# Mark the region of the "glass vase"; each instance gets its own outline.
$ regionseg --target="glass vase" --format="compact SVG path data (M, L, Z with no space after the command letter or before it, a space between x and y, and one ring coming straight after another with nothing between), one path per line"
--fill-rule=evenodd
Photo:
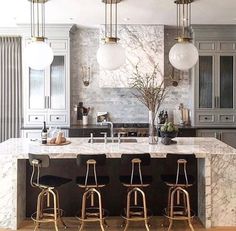
M158 142L157 130L155 124L155 112L154 112L150 110L149 113L149 144L157 144Z

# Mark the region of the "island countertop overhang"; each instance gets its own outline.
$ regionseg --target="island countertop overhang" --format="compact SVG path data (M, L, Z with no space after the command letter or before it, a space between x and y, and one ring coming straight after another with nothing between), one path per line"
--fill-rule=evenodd
M68 138L71 142L70 144L61 146L53 146L43 145L38 141L31 141L25 138L16 138L10 139L0 144L0 156L4 156L19 159L28 159L28 153L35 153L48 154L52 158L75 158L77 154L96 154L105 153L108 158L120 158L121 154L132 153L150 153L152 158L165 158L166 154L169 153L183 154L184 153L195 154L197 158L204 158L209 155L236 155L236 150L228 145L214 138L193 137L181 138L175 138L178 144L165 145L160 142L160 138L157 145L149 145L148 138L137 138L137 143L110 143L106 144L102 143L88 143L88 138Z

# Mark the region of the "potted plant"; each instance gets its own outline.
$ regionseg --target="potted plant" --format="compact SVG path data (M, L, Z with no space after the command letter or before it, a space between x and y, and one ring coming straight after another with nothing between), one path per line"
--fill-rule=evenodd
M166 122L160 129L160 134L162 138L161 142L166 145L173 144L171 143L176 143L176 141L171 140L176 137L178 133L178 128L171 122L166 123L168 122Z
M160 70L158 64L154 64L152 73L144 73L139 70L138 63L135 68L135 72L134 72L130 82L131 87L135 89L133 93L134 96L143 104L148 108L149 112L149 143L152 144L156 144L157 142L157 130L155 126L155 124L157 113L163 100L164 100L165 94L164 78L163 75Z

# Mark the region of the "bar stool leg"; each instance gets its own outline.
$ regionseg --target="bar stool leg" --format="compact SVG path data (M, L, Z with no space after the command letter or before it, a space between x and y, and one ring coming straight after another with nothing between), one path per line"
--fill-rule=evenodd
M97 193L98 197L99 209L99 216L100 226L102 231L106 231L105 230L103 226L104 221L103 220L103 216L102 203L101 196L100 192L95 189L93 190Z
M41 214L42 212L41 203L42 197L45 192L45 190L42 190L39 194L37 200L37 205L36 220L36 225L34 229L34 231L38 230L40 223L40 219L43 214Z
M186 195L187 208L188 216L188 223L191 230L192 231L194 231L194 229L191 222L191 213L190 204L189 195L187 191L185 189L184 192Z
M81 215L81 223L79 231L82 231L84 227L85 214L86 210L85 212L86 208L86 196L88 192L87 190L86 193L85 191L82 198L82 202Z
M143 203L144 215L144 219L146 230L149 231L149 227L147 214L146 199L145 194L142 190L138 189L138 190L142 195Z
M57 190L55 190L56 194L57 202L58 216L60 221L66 230L66 228L68 228L61 216L60 204L59 200L60 202L59 198L59 194Z
M170 216L169 220L169 224L168 231L170 231L172 227L173 223L173 216L174 210L173 212L174 206L174 199L175 191L174 189L171 193L170 206L170 212L169 216Z
M54 222L55 230L58 231L57 220L57 201L56 194L52 191L54 190L49 189L49 191L52 195L53 197L53 201L54 215Z
M126 212L126 219L127 217L125 226L124 231L127 231L129 224L130 220L129 222L130 216L130 196L132 192L133 191L129 191L127 195L127 199Z

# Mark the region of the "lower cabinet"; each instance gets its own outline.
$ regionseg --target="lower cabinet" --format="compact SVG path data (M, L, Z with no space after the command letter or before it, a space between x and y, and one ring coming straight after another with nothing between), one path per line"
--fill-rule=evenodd
M90 137L92 132L93 134L93 136L96 137L103 137L105 132L106 134L107 132L107 136L110 136L110 129L108 128L78 128L76 129L69 129L69 137Z
M198 130L197 131L197 136L200 137L214 137L231 146L235 148L236 148L236 129L200 129Z

